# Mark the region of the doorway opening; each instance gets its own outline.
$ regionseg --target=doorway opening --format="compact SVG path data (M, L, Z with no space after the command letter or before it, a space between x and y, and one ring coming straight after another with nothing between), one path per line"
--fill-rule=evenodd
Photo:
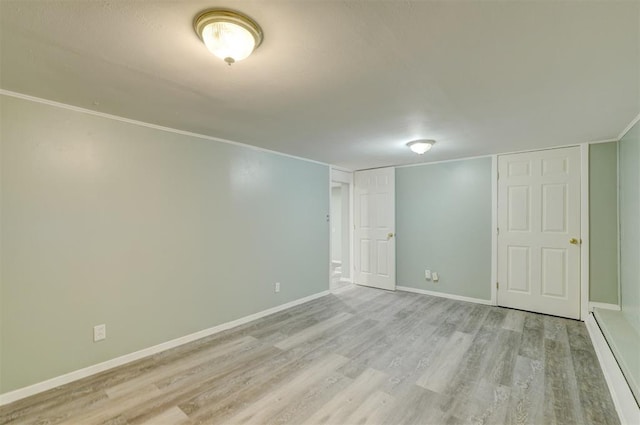
M331 207L330 238L331 242L330 255L331 262L330 269L330 289L333 291L340 290L352 284L351 239L350 225L351 217L350 211L351 207L350 198L350 184L345 182L331 181Z

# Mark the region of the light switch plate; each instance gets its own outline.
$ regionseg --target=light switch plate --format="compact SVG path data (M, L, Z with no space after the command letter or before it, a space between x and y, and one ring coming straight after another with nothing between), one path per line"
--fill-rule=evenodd
M93 330L94 336L94 342L97 342L106 339L106 327L105 323L100 325L96 325Z

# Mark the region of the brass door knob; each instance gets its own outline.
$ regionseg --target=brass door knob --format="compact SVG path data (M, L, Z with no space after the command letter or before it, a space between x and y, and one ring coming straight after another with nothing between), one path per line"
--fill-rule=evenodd
M579 244L580 242L579 240L575 238L572 238L568 241L572 244Z
M394 233L388 233L387 237L388 237L389 240L391 238L394 237Z

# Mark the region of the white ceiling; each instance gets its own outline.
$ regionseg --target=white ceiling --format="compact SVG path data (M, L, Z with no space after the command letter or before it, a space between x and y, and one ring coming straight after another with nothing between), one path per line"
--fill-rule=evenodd
M218 137L354 169L432 161L612 139L640 112L640 2L606 1L464 2L398 1L115 1L0 1L1 88L164 126ZM251 57L230 67L209 53L192 29L192 20L200 10L220 6L241 10L258 21L265 33L264 43ZM404 143L417 138L437 139L434 149L420 157L410 152Z

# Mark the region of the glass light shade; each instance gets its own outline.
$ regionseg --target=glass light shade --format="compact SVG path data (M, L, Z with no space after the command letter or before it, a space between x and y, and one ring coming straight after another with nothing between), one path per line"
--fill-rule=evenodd
M229 63L233 63L247 58L253 51L256 44L256 40L251 32L239 25L229 22L216 22L206 25L202 31L202 37L206 46L211 53Z
M194 19L194 29L211 53L222 59L229 64L245 59L260 45L263 39L263 34L259 25L249 17L237 11L217 8L203 11Z
M407 146L414 152L421 155L425 153L430 150L435 142L436 141L430 140L418 140L407 143Z

